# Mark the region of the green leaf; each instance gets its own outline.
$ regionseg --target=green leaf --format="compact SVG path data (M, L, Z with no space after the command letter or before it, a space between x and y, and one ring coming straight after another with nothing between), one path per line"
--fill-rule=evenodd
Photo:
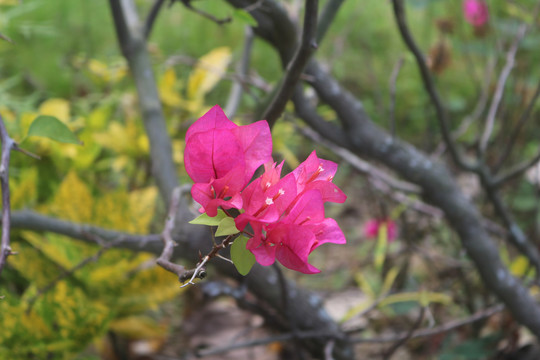
M56 117L44 115L40 115L33 121L29 128L27 136L36 136L45 137L59 142L66 143L81 145L83 144L66 125L56 118Z
M196 224L212 226L218 226L222 220L228 217L222 210L218 210L218 214L214 217L210 217L205 213L202 214L193 220L188 223L192 224Z
M388 246L388 236L387 225L384 223L379 226L377 243L374 252L374 264L378 273L382 272L382 268L385 260Z
M233 18L245 24L253 27L257 27L258 23L256 19L247 11L243 9L235 9L233 13Z
M226 217L220 222L216 231L215 236L225 236L235 234L239 232L240 231L236 228L234 219L231 217Z
M412 302L410 301L418 302L422 306L426 306L432 303L440 303L444 305L452 304L452 298L446 294L426 291L421 291L419 292L408 292L393 294L387 297L381 302L379 306L383 307L392 304L404 302Z
M231 259L240 274L244 276L248 274L252 267L256 263L255 257L246 247L247 242L248 238L242 235L236 238L231 247Z

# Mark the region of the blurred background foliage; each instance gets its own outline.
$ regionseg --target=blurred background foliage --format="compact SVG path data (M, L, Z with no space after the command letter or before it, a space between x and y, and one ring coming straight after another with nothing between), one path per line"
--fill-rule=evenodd
M125 62L120 54L107 2L79 0L0 0L0 33L13 41L0 41L0 112L11 136L27 150L43 157L38 161L14 152L10 169L13 209L31 208L47 215L139 234L161 231L163 211L150 175L147 140L137 108L136 93ZM85 351L91 343L104 354L108 346L104 335L113 332L130 337L136 327L145 338L165 339L171 327L158 305L181 295L175 276L153 266L152 255L94 246L56 235L15 231L13 248L20 254L12 257L0 283L0 357L4 359L92 359ZM335 181L348 188L349 199L347 211L331 208L328 212L338 214L350 241L347 249L333 254L315 254L315 260L327 264L327 271L318 276L297 278L307 286L325 292L354 287L367 297L339 316L343 323L361 314L371 304L397 286L402 292L381 302L380 325L400 328L391 319L433 302L437 313L444 305L446 314L461 315L464 307L473 312L487 296L476 277L467 275L464 284L429 270L429 258L453 259L467 270L471 268L454 236L439 222L417 227L420 222L394 203L388 211L401 226L400 241L392 242L384 236L373 242L364 241L358 219L378 216L377 201L364 194L365 181L344 163ZM345 2L316 56L344 85L362 100L368 112L380 126L389 128L390 71L403 61L396 84L395 126L398 135L427 151L434 151L440 141L432 110L411 55L407 53L397 32L389 3L384 1ZM193 14L178 3L160 13L148 43L181 180L189 182L182 165L185 132L190 123L216 103L224 105L232 85L232 75L241 55L246 22L237 16L223 27ZM492 65L497 75L504 64L504 53L522 22L532 22L529 10L535 1L489 1L491 21L484 33L477 32L463 20L460 2L445 0L408 0L409 24L423 51L427 54L435 80L457 128L473 110L482 91L486 71ZM540 72L539 32L532 31L519 49L518 61L505 92L497 141L504 143L505 129L511 128L534 93ZM278 81L282 70L277 56L268 44L256 39L251 60L251 78L257 80L244 97L235 121L244 123L255 106ZM276 158L285 158L287 166L294 168L314 146L298 134L290 110L273 130ZM71 128L85 145L62 144L34 137L25 138L30 123L39 115L53 115ZM532 183L522 183L505 192L529 233L539 224L537 187ZM438 349L441 359L477 359L493 351L486 344L494 332L465 341L447 340ZM510 154L509 164L534 153L540 133L539 123L517 137L522 151ZM501 251L517 276L530 276L527 261L501 246ZM221 18L234 14L231 7L220 1L198 1L196 6ZM460 140L472 150L480 121L473 122ZM293 16L299 17L298 0L282 2ZM141 0L136 3L145 15L153 1ZM321 108L321 114L331 119L333 114ZM338 158L321 147L325 157ZM341 258L353 255L354 259L344 264ZM470 285L477 293L462 291ZM424 245L423 254L418 252L419 243ZM494 88L494 79L486 85Z

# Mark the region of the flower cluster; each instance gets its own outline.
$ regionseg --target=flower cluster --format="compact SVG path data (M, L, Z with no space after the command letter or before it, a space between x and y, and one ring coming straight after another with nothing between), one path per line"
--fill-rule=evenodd
M191 126L186 135L185 161L186 171L195 183L192 188L192 197L202 206L200 211L211 217L216 216L218 208L227 209L238 209L240 213L235 219L236 228L250 235L247 246L261 265L272 265L276 259L288 268L305 273L318 273L318 269L307 262L310 253L324 243L345 244L345 237L334 219L324 217L324 203L328 201L342 203L347 197L332 181L337 169L337 164L318 158L315 151L292 172L281 177L283 163L274 163L271 156L272 144L270 130L266 121L261 121L245 126L238 126L229 120L217 104ZM256 169L264 164L264 171L262 175L250 182ZM249 223L253 233L245 230Z
M489 13L487 5L484 0L465 0L463 3L463 9L465 20L476 28L482 27L488 22L489 18Z

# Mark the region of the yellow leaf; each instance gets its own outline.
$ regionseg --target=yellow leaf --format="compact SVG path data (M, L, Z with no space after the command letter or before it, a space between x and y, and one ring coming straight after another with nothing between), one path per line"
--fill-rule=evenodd
M127 337L130 339L148 339L165 337L168 332L167 326L158 323L153 319L144 315L138 315L134 316L130 316L111 321L110 328L117 333Z
M158 194L158 191L156 187L150 187L132 192L129 195L130 225L129 230L136 233L148 233L148 228L154 216L155 205Z
M183 100L180 96L177 90L178 86L178 83L175 70L171 67L166 70L162 76L159 82L159 89L160 97L163 103L168 106L174 107L178 107L183 104Z
M524 276L531 267L529 262L527 258L525 256L521 255L514 259L510 265L510 271L513 275L517 277L521 277Z
M127 68L124 62L117 63L119 64L108 65L98 60L94 59L89 59L87 63L87 67L91 74L95 76L96 80L106 83L110 83L114 84L121 80L127 73Z
M227 47L218 47L200 58L189 78L187 90L188 99L193 99L202 98L220 81L224 74L231 59L231 50Z
M418 292L406 292L389 295L378 305L382 307L397 303L404 302L419 302L422 306L426 306L430 303L439 303L447 305L452 303L452 298L446 294L433 292L422 291Z
M22 170L19 177L21 181L13 183L13 187L11 191L11 205L13 209L19 209L23 207L34 203L37 199L37 188L38 176L37 167L31 167Z
M79 178L75 172L71 171L62 182L54 197L53 203L45 207L45 209L50 209L50 211L53 215L57 215L62 218L68 220L88 223L92 222L93 216L92 208L94 203L93 198L86 184L82 181Z
M40 115L46 115L53 116L57 118L61 121L67 124L70 118L70 105L68 101L64 99L57 98L53 98L47 100L40 105L39 109Z

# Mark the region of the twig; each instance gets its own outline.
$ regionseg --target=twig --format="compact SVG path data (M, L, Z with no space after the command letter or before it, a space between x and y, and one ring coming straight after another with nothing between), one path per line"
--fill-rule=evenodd
M442 325L428 329L415 330L411 335L408 335L409 331L393 336L369 338L359 338L349 340L354 343L382 343L395 342L404 339L410 339L423 337L427 337L447 332L489 317L503 310L505 305L500 304L478 312L470 316L463 319L452 321ZM238 349L266 345L275 342L281 342L288 341L296 337L301 339L320 338L328 338L330 340L334 339L339 340L335 333L316 331L301 331L296 333L287 333L269 337L238 343L227 345L226 346L197 351L196 356L202 357L225 353L231 351Z
M143 121L150 145L150 157L152 161L152 174L155 179L163 200L168 206L172 192L178 184L178 177L172 155L172 148L163 113L162 106L152 69L152 64L147 49L147 45L143 27L140 22L136 7L133 0L109 0L111 11L120 48L129 65L130 71L135 80Z
M38 289L35 295L31 297L28 301L28 306L26 310L27 315L31 310L36 300L42 295L53 289L59 281L63 280L63 279L73 275L74 273L88 264L92 262L96 262L101 256L104 252L113 246L113 243L108 243L102 247L93 255L84 259L77 264L73 267L65 270L54 279L42 288Z
M493 180L493 187L499 187L508 181L519 176L528 169L536 164L540 161L540 148L535 156L529 160L521 163L510 169L505 173L500 175Z
M174 228L181 197L184 192L189 191L190 186L174 188L167 217L162 234L161 234L164 244L163 250L156 263L165 269L175 274L180 278L186 271L184 266L173 263L170 261L172 257L174 248L176 244L172 237L172 232Z
M219 25L222 25L228 23L232 21L232 17L228 17L221 19L220 19L202 10L196 8L191 5L191 0L179 0L186 8L200 15L205 18L214 22Z
M319 17L316 38L318 44L320 44L327 32L331 25L334 21L338 11L342 4L343 4L344 0L328 0L325 5Z
M432 328L417 330L410 334L409 331L393 336L389 336L372 338L361 338L351 339L351 342L356 343L381 343L394 342L406 339L411 339L431 336L445 333L460 327L471 324L489 317L501 311L505 308L503 304L499 304L478 312L466 318L452 321Z
M145 38L148 39L153 28L153 25L162 7L166 0L156 0L152 6L148 15L145 22L144 31Z
M529 118L532 113L536 103L540 95L540 81L539 81L536 88L535 92L527 107L518 121L511 135L506 147L497 163L494 167L495 174L502 166L505 161L511 153L520 131Z
M404 58L400 57L393 68L389 82L390 95L389 116L390 129L390 133L393 139L395 136L395 115L396 93L396 88L397 78L402 67L404 63Z
M491 79L495 68L496 62L494 58L490 58L487 64L484 78L479 99L473 111L462 120L458 128L452 132L452 139L456 140L464 134L475 121L477 121L483 112L488 102L490 91ZM446 149L446 145L442 141L434 152L432 156L437 157L441 155Z
M2 197L2 231L0 251L0 275L7 261L8 256L13 254L10 244L11 214L10 201L9 176L9 168L11 151L14 149L16 142L9 136L1 115L0 118L0 139L2 143L1 151L0 172L0 178Z
M295 54L287 66L286 72L282 80L279 88L268 107L264 112L262 118L266 119L271 129L283 112L288 101L291 97L306 64L317 47L316 39L317 23L318 0L305 0L305 9L303 30L301 42Z
M504 92L505 85L509 75L515 64L515 59L519 45L526 33L529 27L527 24L522 24L519 29L513 42L512 45L507 53L505 66L504 66L498 79L495 92L488 113L484 130L479 143L479 150L482 157L485 152L494 127L495 118Z
M332 339L328 341L324 348L324 359L327 360L334 360L334 358L332 354L335 344L335 340Z
M411 34L406 21L403 0L392 0L394 13L399 31L405 43L414 56L418 65L424 86L435 108L442 135L445 143L449 150L451 156L453 160L457 165L466 170L472 171L476 170L476 166L467 162L462 158L452 137L449 124L448 116L429 72L424 56L416 44Z
M242 97L243 91L248 73L252 48L254 37L253 31L250 27L246 26L244 31L245 35L244 47L242 53L242 55L237 67L235 76L239 80L234 82L225 108L225 112L230 119L234 118Z
M303 127L299 129L303 135L317 143L321 144L339 156L356 169L362 173L380 180L396 190L414 194L420 194L420 190L419 187L411 183L396 179L366 162L355 154L344 148L334 144L326 140L312 129Z
M410 339L414 332L421 324L424 318L425 310L426 312L426 307L422 307L416 321L407 332L404 337L395 342L384 354L383 359L387 360L391 359L392 355L404 344Z

